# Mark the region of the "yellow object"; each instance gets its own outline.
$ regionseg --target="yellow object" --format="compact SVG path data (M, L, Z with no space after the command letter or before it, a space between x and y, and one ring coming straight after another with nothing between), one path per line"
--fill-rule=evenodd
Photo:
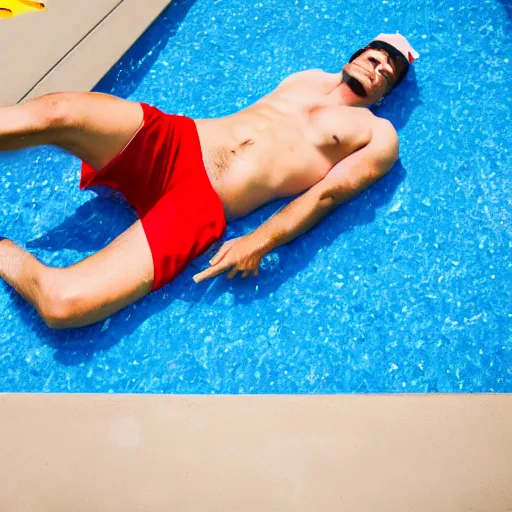
M45 3L39 1L25 0L0 0L0 18L11 18L24 13L34 11L44 11L46 8Z

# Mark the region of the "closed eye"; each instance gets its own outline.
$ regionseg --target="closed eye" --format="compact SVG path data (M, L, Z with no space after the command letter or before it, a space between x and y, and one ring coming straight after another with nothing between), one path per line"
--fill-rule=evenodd
M380 71L380 73L386 80L388 82L390 81L390 77L388 76L387 72L383 71Z

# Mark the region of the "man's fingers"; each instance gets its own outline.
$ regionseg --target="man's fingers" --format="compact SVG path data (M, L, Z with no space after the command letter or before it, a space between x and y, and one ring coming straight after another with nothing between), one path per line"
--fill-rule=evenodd
M207 269L194 275L193 278L194 282L197 284L210 277L213 277L209 275L209 271L211 271L211 268L210 268L208 269Z
M221 265L218 264L207 269L201 272L194 275L193 279L195 283L199 283L207 279L218 276L224 272L229 268L232 267L230 271L227 275L227 278L230 279L234 278L240 270L237 266L233 266L233 263L225 263ZM257 269L251 270L244 270L241 277L244 278L248 277L251 273L255 276L258 276L259 272L259 267L255 268Z
M236 239L232 239L224 243L219 250L212 258L210 261L210 265L215 265L220 262L227 253L233 244Z
M231 269L232 270L228 273L227 278L229 279L233 279L231 278L235 277L238 272L239 269L236 266Z
M194 275L193 279L195 283L199 283L205 280L210 278L215 277L226 271L231 265L229 264L220 265L212 266L199 273Z

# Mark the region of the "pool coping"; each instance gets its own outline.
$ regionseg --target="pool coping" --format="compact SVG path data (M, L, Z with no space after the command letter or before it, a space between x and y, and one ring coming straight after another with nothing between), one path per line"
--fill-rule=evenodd
M509 457L512 446L512 396L480 394L370 395L251 395L240 396L152 395L0 394L0 459L10 463L0 465L0 509L5 512L28 510L120 511L135 510L158 512L171 510L230 511L305 511L339 512L398 511L501 512L512 509L512 465Z
M86 9L79 10L76 3L71 3L67 0L48 0L47 11L28 14L10 19L0 19L0 46L7 49L0 72L0 106L5 106L45 94L63 91L70 92L91 90L105 74L122 56L171 2L171 0L153 0L146 2L135 0L88 0Z

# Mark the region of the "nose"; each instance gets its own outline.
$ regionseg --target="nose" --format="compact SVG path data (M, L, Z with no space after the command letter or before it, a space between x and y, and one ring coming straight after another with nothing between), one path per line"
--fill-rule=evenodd
M392 71L392 67L384 60L381 60L374 57L370 57L369 60L372 64L376 70L381 71L379 70L388 71L386 72Z
M376 73L383 74L387 81L393 74L393 69L391 65L387 61L383 59L382 60L372 56L369 60L373 67Z

